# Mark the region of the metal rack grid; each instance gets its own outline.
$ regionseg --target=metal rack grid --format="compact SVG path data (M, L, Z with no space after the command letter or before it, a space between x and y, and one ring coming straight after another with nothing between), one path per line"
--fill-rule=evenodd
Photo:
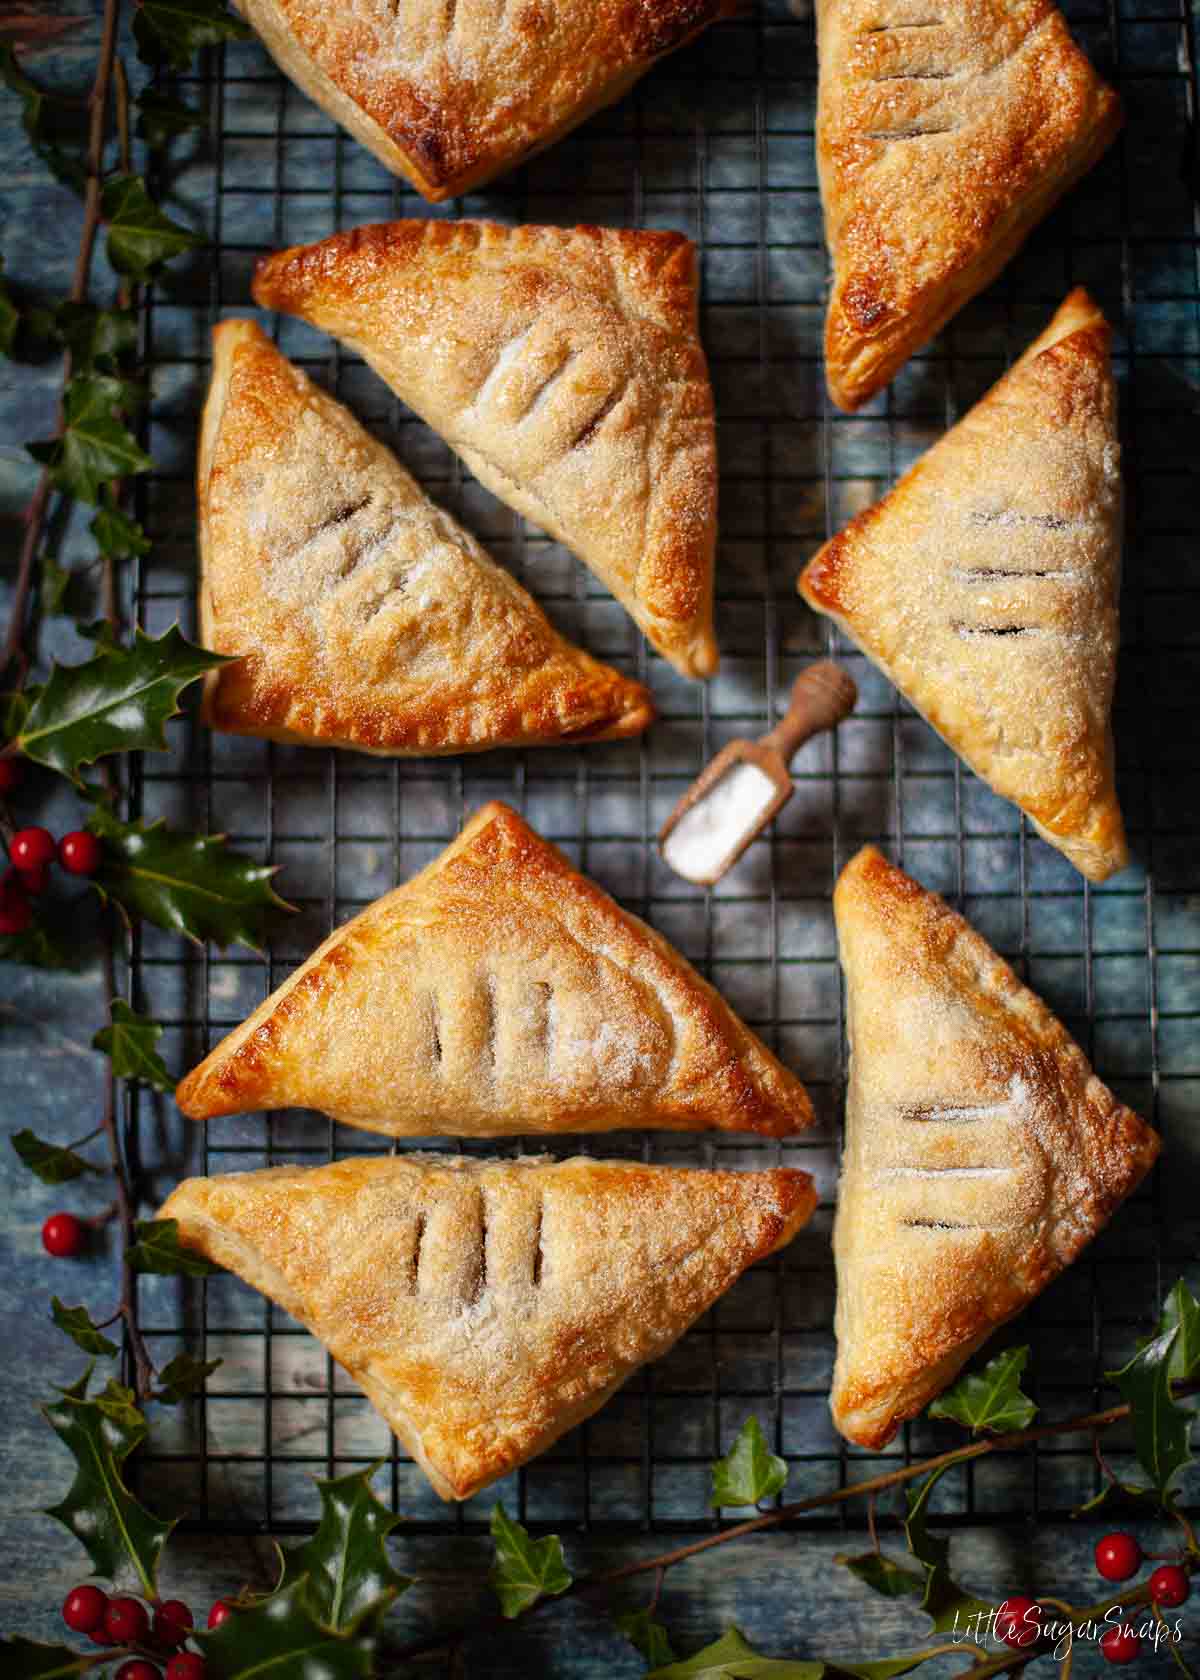
M1195 431L1200 312L1196 209L1176 162L1190 142L1196 95L1194 26L1184 0L1118 0L1067 7L1078 36L1124 95L1130 125L1115 149L990 290L858 417L835 414L823 394L820 341L826 268L811 138L817 68L812 25L776 0L664 63L627 99L496 187L431 211L279 76L256 44L220 50L179 91L208 111L210 129L169 178L172 192L212 234L213 254L187 277L156 288L143 310L143 349L155 375L151 448L164 467L143 484L143 513L157 546L136 580L140 617L151 631L193 611L191 466L212 322L248 309L250 264L258 252L386 216L437 214L683 228L701 247L704 338L716 388L722 468L718 624L724 669L707 687L677 678L579 564L472 484L449 451L337 345L293 322L276 323L281 346L341 396L534 592L566 634L652 685L661 719L640 742L429 761L383 761L188 732L134 787L136 812L211 828L282 867L281 888L301 912L280 927L269 954L189 952L149 929L134 940L133 1001L171 1022L167 1047L184 1067L241 1018L340 920L429 861L485 798L505 797L588 872L675 942L811 1087L822 1123L799 1143L652 1134L564 1140L560 1151L739 1166L795 1163L817 1173L823 1209L787 1252L747 1275L681 1343L542 1459L465 1507L443 1507L358 1393L302 1331L237 1281L141 1280L141 1317L153 1348L224 1357L202 1403L167 1421L140 1465L143 1488L165 1478L193 1527L209 1533L304 1532L318 1514L311 1478L386 1458L380 1486L417 1534L478 1529L497 1493L522 1520L617 1534L702 1531L719 1520L706 1506L706 1465L751 1410L810 1491L859 1479L945 1439L918 1422L881 1455L846 1448L826 1416L834 1284L828 1241L844 1074L843 1008L829 895L840 866L869 838L958 905L1066 1019L1106 1080L1169 1135L1200 1113L1191 1024L1200 1003L1200 949L1190 895L1200 890L1198 756L1192 741ZM809 553L970 406L1076 282L1088 283L1117 325L1131 508L1118 729L1122 793L1138 864L1103 889L1093 889L960 765L869 665L796 600L793 580ZM853 719L797 759L797 794L773 830L711 894L692 889L662 868L651 840L679 791L727 738L764 731L797 669L826 650L850 666L863 693ZM1173 1205L1162 1174L1017 1327L1034 1345L1039 1398L1054 1416L1089 1408L1178 1261L1196 1251L1197 1214ZM386 1147L310 1114L253 1116L175 1132L135 1094L126 1117L128 1147L165 1188L183 1172L232 1170ZM937 1499L949 1523L1060 1518L1095 1489L1096 1468L1088 1443L1071 1441L946 1477ZM845 1507L806 1526L856 1523Z

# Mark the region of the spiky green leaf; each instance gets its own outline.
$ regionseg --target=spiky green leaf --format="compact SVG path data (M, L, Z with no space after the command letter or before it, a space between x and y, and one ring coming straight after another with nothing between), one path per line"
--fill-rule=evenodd
M64 1331L83 1351L93 1356L114 1357L119 1351L118 1346L101 1332L91 1319L85 1306L67 1307L55 1294L52 1298L52 1318L57 1327Z
M165 1029L151 1018L139 1015L122 999L113 999L110 1008L110 1025L94 1034L92 1046L110 1057L114 1074L120 1077L137 1081L163 1092L173 1092L176 1082L167 1070L155 1047Z
M1139 1461L1158 1494L1165 1499L1176 1472L1190 1461L1190 1430L1193 1414L1174 1401L1171 1394L1171 1366L1183 1326L1179 1322L1144 1345L1120 1371L1107 1373L1130 1406L1134 1448Z
M1168 1368L1171 1381L1193 1381L1200 1373L1200 1304L1183 1280L1179 1279L1165 1299L1159 1329L1160 1335L1178 1328L1178 1334L1173 1346Z
M935 1631L946 1631L981 1613L985 1615L994 1607L963 1590L952 1578L949 1568L949 1539L930 1534L927 1525L929 1501L934 1488L949 1466L944 1466L925 1479L918 1488L906 1489L908 1509L904 1528L910 1551L926 1573L921 1608L931 1616Z
M314 1536L303 1544L281 1550L281 1588L307 1577L309 1585L309 1602L319 1622L341 1633L354 1629L365 1615L380 1613L413 1582L393 1568L386 1552L386 1538L402 1521L377 1498L369 1483L374 1467L332 1480L316 1482L322 1504L321 1522Z
M153 1597L159 1559L173 1524L159 1520L135 1499L122 1480L121 1467L146 1436L145 1420L133 1404L129 1391L112 1382L93 1399L86 1395L90 1371L80 1382L61 1392L61 1397L42 1412L76 1460L76 1476L66 1498L46 1512L68 1528L86 1548L96 1573L121 1586L131 1585L142 1594Z
M238 941L257 950L273 912L291 909L274 891L271 882L276 871L228 848L222 835L202 835L168 828L161 822L146 826L120 823L104 806L95 807L87 825L105 841L104 860L94 882L101 892L119 903L128 916L142 916L169 931L182 933L199 943L209 939L222 947Z
M44 1184L56 1185L70 1181L89 1171L100 1171L73 1150L46 1142L25 1127L10 1138L11 1145L22 1161Z
M755 1650L736 1627L730 1627L718 1640L687 1658L655 1669L646 1680L761 1680L820 1680L826 1675L826 1665L820 1661L767 1658Z
M117 272L140 281L151 278L162 265L185 252L206 244L205 237L171 220L151 198L141 176L122 174L109 179L102 194L102 212L108 225L108 258ZM144 19L149 6L143 6L137 16Z
M569 1587L573 1579L566 1567L561 1541L556 1534L533 1540L522 1525L509 1519L502 1506L497 1502L491 1515L491 1531L495 1545L494 1560L489 1576L500 1602L502 1614L507 1618L515 1617L545 1596L557 1596Z
M159 1373L160 1387L154 1393L152 1398L166 1405L176 1405L203 1391L207 1379L223 1362L219 1359L201 1361L186 1353L181 1353L173 1358Z
M157 639L137 630L133 647L102 645L91 659L79 666L56 665L25 720L16 743L26 756L77 779L79 769L103 756L120 752L166 748L165 723L179 713L178 699L186 687L225 659L189 643L175 625Z
M751 1414L745 1421L730 1451L711 1465L712 1482L709 1503L714 1506L737 1507L753 1505L778 1493L788 1480L787 1462L770 1452L757 1417Z
M64 390L64 427L57 437L25 446L29 454L46 468L55 486L69 496L92 505L98 502L102 488L111 481L147 471L154 465L119 416L134 401L138 387L109 375L83 372L74 376Z
M139 1221L135 1226L135 1241L129 1248L129 1261L135 1270L160 1275L177 1275L200 1276L210 1275L218 1269L197 1253L179 1244L178 1221L174 1219Z
M225 40L250 39L252 34L247 26L225 9L219 0L145 0L134 16L134 33L140 58L145 63L155 66L165 62L178 70L186 69L197 51L202 47L216 45Z
M310 1607L308 1578L302 1577L289 1586L254 1605L239 1607L214 1631L199 1636L206 1662L206 1680L311 1680L367 1680L373 1671L374 1629L367 1627L348 1635L335 1633L319 1623Z
M652 1612L647 1607L614 1615L615 1626L629 1639L651 1668L674 1662L675 1656L666 1628L654 1619Z
M874 1551L863 1554L838 1554L834 1560L848 1569L850 1573L880 1595L888 1598L923 1597L925 1592L925 1575L905 1568L886 1555Z
M982 1370L968 1372L929 1406L929 1417L951 1419L976 1432L985 1431L1000 1433L1028 1428L1036 1415L1037 1406L1021 1391L1020 1382L1030 1355L1029 1346L1005 1350L987 1362Z

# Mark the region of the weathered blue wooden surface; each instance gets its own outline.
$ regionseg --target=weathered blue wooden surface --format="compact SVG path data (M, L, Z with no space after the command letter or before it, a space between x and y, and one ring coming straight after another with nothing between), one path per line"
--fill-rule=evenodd
M1170 1167L1023 1322L1048 1417L1091 1406L1103 1372L1126 1357L1160 1289L1197 1250L1200 779L1192 718L1197 628L1196 391L1200 368L1193 209L1178 172L1185 109L1173 66L1180 32L1128 4L1119 29L1129 135L1007 274L884 399L830 429L832 501L826 500L817 350L824 274L810 136L815 63L810 32L774 3L765 50L754 27L725 28L650 79L633 99L466 209L475 213L677 226L705 239L705 326L722 424L722 674L705 695L646 658L626 620L570 560L456 476L443 445L401 414L373 378L314 334L285 326L284 347L305 356L543 597L563 629L648 678L668 716L642 744L394 769L349 758L207 738L183 724L145 795L145 813L229 830L239 844L279 861L300 914L279 932L270 965L234 952L203 969L166 936L147 935L140 999L173 1025L164 1048L179 1069L202 1048L198 1020L215 1031L241 1017L330 924L425 861L481 798L509 796L599 879L707 967L734 1004L812 1081L824 1125L803 1147L764 1151L816 1171L826 1205L783 1262L744 1279L705 1325L570 1441L499 1492L531 1522L556 1525L577 1571L654 1552L706 1523L706 1461L753 1408L793 1462L792 1495L836 1484L840 1468L823 1398L831 1354L828 1238L840 1056L836 956L828 898L835 867L862 838L885 837L924 882L952 894L1071 1024L1114 1086L1163 1127ZM839 732L836 779L828 742L805 749L801 794L710 901L667 876L642 844L689 775L730 735L758 732L795 667L826 644L791 592L794 574L826 527L861 506L984 388L1074 280L1089 283L1116 320L1133 506L1118 730L1122 788L1137 857L1133 871L1086 897L1077 876L968 776L859 658L860 713ZM250 251L421 205L275 75L255 45L230 53L220 182L211 138L183 143L172 189L184 214L238 249L180 265L158 293L153 320L153 451L161 467L146 508L157 542L143 615L152 630L192 611L191 466L209 312L247 307ZM141 1488L162 1511L253 1529L312 1519L311 1471L388 1452L386 1431L344 1382L329 1401L326 1361L244 1287L224 1278L209 1286L207 1353L224 1357L205 1409L158 1415ZM81 1574L78 1548L36 1509L62 1493L69 1464L35 1409L81 1362L47 1320L51 1290L106 1313L113 1285L111 1254L55 1265L40 1253L38 1225L55 1206L101 1207L102 1183L43 1189L6 1152L1 1156L6 1497L0 1515L0 1629L51 1636L61 1595ZM711 1551L667 1578L661 1614L686 1652L735 1621L769 1653L868 1655L921 1643L921 1617L862 1589L832 1558L866 1544L861 1507L835 1524ZM1035 1589L1083 1602L1097 1593L1086 1526L1021 1520L1034 1504L1063 1513L1093 1491L1086 1441L946 1479L937 1500L955 1522L955 1572L983 1595ZM76 976L0 970L0 1050L5 1123L64 1140L88 1130L99 1101L100 980L89 962ZM488 1612L486 1496L467 1507L463 1535L428 1533L447 1513L402 1462L380 1478L411 1522L396 1544L403 1567L423 1578L395 1616L400 1638ZM17 290L44 298L67 290L78 209L32 158L8 98L0 99L0 249ZM643 1665L596 1607L570 1601L472 1654L472 1673L634 1677ZM7 575L32 470L19 444L51 429L58 368L0 363L0 497ZM266 1540L187 1534L173 1544L165 1585L198 1605L271 1569ZM328 1142L323 1121L297 1116L223 1121L208 1129L212 1171L292 1158ZM205 1157L169 1103L147 1101L140 1117L146 1205ZM201 1322L198 1290L157 1279L143 1287L144 1322L191 1335ZM653 1158L753 1164L764 1152L729 1142L651 1141ZM38 73L83 82L96 46L92 26L33 62ZM18 805L21 818L69 826L74 800L33 776ZM1073 14L1087 47L1111 66L1114 44L1099 8ZM918 1455L955 1443L952 1427L918 1425L908 1445ZM83 645L57 620L46 646L71 659ZM646 1428L663 1463L647 1485L641 1453ZM204 1488L195 1459L203 1432L212 1458ZM642 1140L615 1138L597 1149L641 1153ZM850 1475L872 1474L878 1461L851 1454ZM68 532L63 558L85 557L88 545ZM645 1601L645 1584L621 1591L621 1606ZM212 796L188 772L212 765ZM211 82L188 94L218 108ZM661 1534L636 1531L647 1509Z

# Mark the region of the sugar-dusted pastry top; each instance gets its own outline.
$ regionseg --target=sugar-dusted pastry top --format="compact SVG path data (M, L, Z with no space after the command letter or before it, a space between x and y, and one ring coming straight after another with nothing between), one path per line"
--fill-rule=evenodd
M1078 289L1067 298L1046 330L984 398L913 467L883 501L861 514L816 554L798 582L808 604L834 618L989 786L1024 809L1042 835L1088 877L1102 881L1130 861L1115 785L1111 712L1118 648L1122 501L1115 387L1109 359L1110 329L1089 295Z
M607 104L621 97L658 58L680 47L710 24L735 12L734 0L354 0L334 8L314 0L238 0L240 8L288 75L396 173L404 176L430 200L462 194L545 147Z
M306 1325L364 1390L445 1499L463 1499L527 1461L596 1410L637 1366L662 1354L751 1264L788 1243L817 1201L810 1177L798 1171L724 1172L577 1159L562 1162L405 1155L351 1159L315 1169L285 1168L184 1181L159 1214L178 1221L181 1242L240 1275Z
M905 361L998 273L1057 200L1098 160L1121 126L1120 103L1074 44L1062 15L1050 0L818 0L819 89L815 139L826 231L834 272L826 328L826 370L831 394L840 407L854 410L890 381Z
M340 928L178 1087L177 1102L194 1119L288 1105L315 1108L352 1125L396 1135L520 1135L636 1127L740 1130L780 1136L803 1130L814 1118L806 1090L668 943L582 875L507 806L493 802L474 815L456 841L421 873Z
M348 411L288 362L252 321L226 321L215 332L213 379L202 426L197 485L202 557L201 622L206 647L242 658L213 674L205 691L205 719L217 729L394 754L426 754L613 738L639 732L654 715L648 691L559 637L533 599L447 513L433 504L390 452L363 429Z
M493 223L408 220L363 227L269 257L259 265L253 292L259 304L300 316L358 351L411 407L456 450L483 486L576 552L625 606L652 643L686 675L710 675L718 663L712 620L717 471L713 398L698 332L694 248L681 234L591 228L505 227Z
M993 1330L1022 1309L1076 1257L1148 1171L1160 1149L1158 1136L1103 1085L1057 1019L963 918L868 846L842 871L833 900L846 982L851 1053L845 1150L834 1236L838 1274L837 1357L830 1405L839 1431L862 1446L880 1447L946 1385Z

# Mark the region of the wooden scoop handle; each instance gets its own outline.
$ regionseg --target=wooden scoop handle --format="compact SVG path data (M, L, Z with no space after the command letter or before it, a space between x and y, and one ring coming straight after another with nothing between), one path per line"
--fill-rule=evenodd
M835 726L851 712L857 700L857 686L848 673L833 661L823 660L807 667L797 678L793 686L787 711L773 729L761 739L759 745L776 750L786 766L798 748L815 734Z

